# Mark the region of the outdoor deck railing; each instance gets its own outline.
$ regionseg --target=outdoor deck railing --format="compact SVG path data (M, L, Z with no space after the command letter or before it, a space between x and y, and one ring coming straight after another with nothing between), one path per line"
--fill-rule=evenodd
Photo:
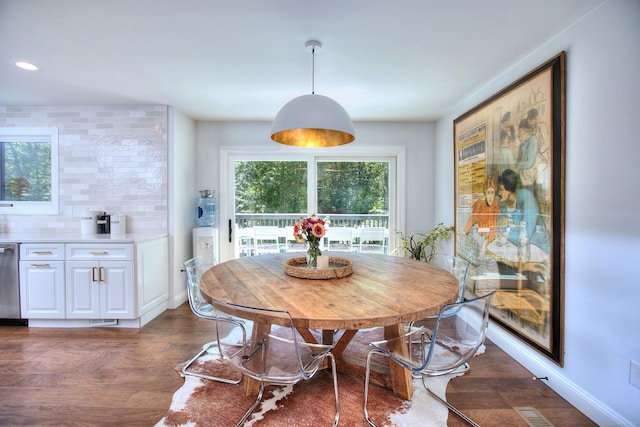
M296 250L302 250L305 245L295 244L291 230L295 222L307 215L295 214L236 214L236 249L239 256L248 256L263 253ZM381 242L385 254L389 249L389 217L385 215L317 215L322 218L329 218L328 232L333 228L349 228L354 230L353 239L349 241L349 250L360 250L360 230L377 227L385 229L385 236ZM277 228L276 234L270 229L271 237L263 236L258 237L254 231L261 227L270 227ZM324 248L327 239L323 239L321 246ZM266 232L261 229L261 233Z
M389 228L389 215L355 214L318 214L317 216L321 218L329 217L329 227L349 227L353 228L372 227L378 227ZM259 226L276 226L280 228L291 226L301 218L307 216L306 214L235 214L237 227L244 228Z

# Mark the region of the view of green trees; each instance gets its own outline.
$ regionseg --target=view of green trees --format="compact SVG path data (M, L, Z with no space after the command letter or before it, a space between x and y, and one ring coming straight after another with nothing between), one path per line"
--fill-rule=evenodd
M236 161L235 166L235 213L301 213L307 211L307 163L303 161Z
M389 166L387 162L319 162L317 167L318 175L318 211L324 214L389 214Z
M235 187L236 213L307 213L307 161L237 161L235 165ZM324 215L337 214L388 214L389 184L389 166L387 162L345 162L317 162L317 176L318 206L317 213Z
M1 200L14 201L51 201L51 144L39 142L0 142L0 182Z

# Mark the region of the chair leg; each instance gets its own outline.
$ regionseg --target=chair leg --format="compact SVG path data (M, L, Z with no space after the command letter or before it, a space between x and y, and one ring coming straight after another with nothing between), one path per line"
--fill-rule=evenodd
M481 427L477 423L470 418L448 402L442 399L432 391L430 390L425 381L426 376L423 376L423 384L426 390L431 396L444 405L450 410L460 417L473 427Z
M191 376L225 383L232 384L239 384L242 380L242 375L238 380L218 377L201 374L188 371L188 368L200 357L207 352L209 348L217 346L217 342L211 342L204 344L202 350L199 352L190 360L183 366L182 371L183 376Z
M264 391L264 382L260 382L260 389L259 391L256 399L252 405L247 411L243 417L236 425L236 427L242 427L247 419L249 418L254 411L259 405L261 401Z
M368 394L370 374L370 370L371 358L374 353L379 353L374 350L370 350L367 356L366 363L365 376L364 393L363 410L364 416L369 425L373 427L377 427L377 425L370 417L367 410Z
M335 407L336 411L332 427L336 427L338 425L340 413L339 412L339 396L338 389L337 374L335 358L333 354L330 352L326 355L331 359L332 373L333 381L334 385L335 403Z

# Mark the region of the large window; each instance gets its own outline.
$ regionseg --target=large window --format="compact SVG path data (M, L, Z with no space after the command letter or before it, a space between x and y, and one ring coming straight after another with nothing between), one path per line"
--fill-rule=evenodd
M382 237L376 250L388 254L392 248L391 238L396 228L396 156L345 156L335 157L311 155L307 156L282 156L278 159L263 155L239 155L229 159L226 204L229 218L221 217L222 221L229 222L230 239L226 239L224 230L221 244L228 242L227 257L247 256L273 252L296 251L303 249L293 240L292 226L300 217L313 214L330 219L329 231L323 243L326 250L371 250L373 245L363 246L365 233L375 229Z
M58 214L58 189L57 180L58 172L57 167L58 133L56 128L0 128L0 213L13 214Z

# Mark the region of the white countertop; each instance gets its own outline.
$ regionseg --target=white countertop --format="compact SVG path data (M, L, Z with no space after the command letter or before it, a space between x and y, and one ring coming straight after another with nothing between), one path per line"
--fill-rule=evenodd
M12 232L0 234L0 243L140 243L153 240L167 236L167 233L129 233L121 235L102 234L88 235L83 235L79 232L67 232L60 230L52 230L43 232L30 232L26 231L11 233Z

